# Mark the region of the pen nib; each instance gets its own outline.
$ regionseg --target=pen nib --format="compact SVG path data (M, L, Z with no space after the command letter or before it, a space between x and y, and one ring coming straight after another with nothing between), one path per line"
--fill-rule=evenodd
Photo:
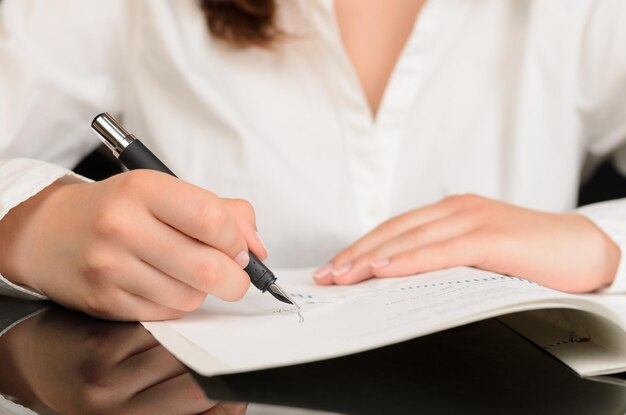
M273 295L278 300L288 304L291 304L300 309L300 306L295 302L291 296L284 291L277 285L273 283L269 286L268 290L272 296Z

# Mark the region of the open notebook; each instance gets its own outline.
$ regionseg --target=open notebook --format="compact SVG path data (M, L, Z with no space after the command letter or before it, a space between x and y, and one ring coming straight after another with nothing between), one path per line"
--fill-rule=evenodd
M357 285L320 287L313 283L310 269L275 271L281 286L292 294L302 307L301 313L254 289L240 302L229 303L210 297L200 309L176 321L142 323L146 328L181 361L199 373L208 376L251 371L327 359L377 348L479 320L497 316L506 324L562 361L582 376L595 376L626 371L626 296L593 295L575 296L551 290L525 280L469 268L456 268L409 277L386 279L373 279Z

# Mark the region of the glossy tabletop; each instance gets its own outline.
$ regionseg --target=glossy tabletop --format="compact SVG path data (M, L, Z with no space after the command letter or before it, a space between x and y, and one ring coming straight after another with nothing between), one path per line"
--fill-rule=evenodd
M242 409L227 402L251 403L247 413L308 413L301 410L258 407L254 402L284 407L313 409L321 413L382 414L626 414L626 386L582 379L559 362L494 319L468 325L377 350L321 362L241 374L209 378L200 376L181 365L139 323L122 323L103 321L47 303L0 298L0 377L0 393L40 413L97 414L228 414L231 408ZM219 406L211 408L214 402L222 402Z

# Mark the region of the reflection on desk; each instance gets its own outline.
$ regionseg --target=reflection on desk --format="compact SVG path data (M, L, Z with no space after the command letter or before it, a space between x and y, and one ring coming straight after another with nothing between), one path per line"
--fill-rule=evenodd
M41 413L84 414L243 414L247 405L233 402L252 402L351 414L460 413L554 414L565 413L613 414L626 412L626 388L582 379L494 319L435 334L386 348L321 362L242 374L205 378L187 370L162 347L139 324L102 321L50 304L0 298L0 342L0 392ZM275 407L263 409L265 414L279 413ZM288 414L296 410L284 409L279 414Z
M4 393L17 398L27 406L42 403L60 413L89 414L156 414L167 413L244 414L246 404L220 403L209 401L190 373L138 324L106 322L57 307L52 307L28 318L7 331L0 340L0 359L3 363L0 373L0 384Z

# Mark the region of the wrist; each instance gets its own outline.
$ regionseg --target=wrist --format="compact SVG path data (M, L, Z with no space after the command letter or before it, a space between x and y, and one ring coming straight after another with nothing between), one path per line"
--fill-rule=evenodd
M589 233L589 241L595 244L589 246L588 255L596 251L598 259L596 265L600 278L598 289L611 285L615 279L621 258L621 249L606 232L602 229L593 221L588 217L578 214L571 215L578 220L585 223L589 228L593 230L593 233Z
M34 273L33 265L37 262L39 228L46 216L45 211L51 196L67 185L59 183L53 183L36 194L13 208L0 220L0 274L13 283L28 287L37 291L41 291L33 277Z
M602 234L604 240L605 264L604 286L610 286L614 282L618 269L621 258L621 250L618 245L603 232L599 229L598 229Z

